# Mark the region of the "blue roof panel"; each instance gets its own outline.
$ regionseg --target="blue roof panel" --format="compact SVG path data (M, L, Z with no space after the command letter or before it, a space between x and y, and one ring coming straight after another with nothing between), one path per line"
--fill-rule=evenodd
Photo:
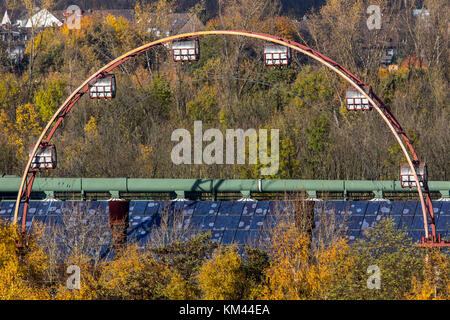
M240 218L239 224L238 225L238 229L243 230L249 230L251 226L251 224L253 217L251 216L246 215L242 215Z
M242 215L245 203L244 201L234 201L233 205L231 209L231 214L236 216L240 216Z
M390 210L390 214L391 216L394 215L401 216L403 213L403 208L405 204L405 201L393 201L392 204L392 206Z
M250 232L245 230L236 230L235 236L234 237L234 241L240 245L245 245L248 243L250 236Z
M265 237L264 231L266 226L275 225L278 219L292 209L293 203L288 201L225 201L221 202L213 201L130 201L130 226L128 230L129 241L136 241L140 244L144 244L148 239L153 226L159 226L161 215L168 215L169 227L173 224L175 215L182 213L183 224L175 227L191 233L212 231L213 240L228 244L234 241L241 245ZM373 225L385 217L393 218L398 228L406 227L409 233L418 242L423 233L423 223L420 203L416 201L330 201L326 202L318 201L315 205L315 220L318 226L320 217L318 213L324 205L329 210L334 208L339 220L348 212L347 231L350 242L362 236L361 231ZM47 224L62 224L62 213L66 211L82 210L92 214L104 214L107 223L108 209L107 201L72 201L68 202L60 201L30 201L27 219L27 228L38 221ZM450 215L450 202L434 201L433 205L437 224L437 232L446 237L449 229ZM0 201L0 218L11 218L15 201ZM19 216L19 223L21 223L23 204Z
M370 201L368 204L365 214L365 216L373 215L377 215L379 211L380 205L384 205L387 203L384 201Z
M144 214L148 216L154 215L157 214L157 213L159 209L159 205L160 205L159 201L148 201L146 205L146 208Z
M230 244L234 243L234 239L236 231L237 230L225 230L223 234L222 243L222 244L226 245L230 245Z
M351 203L350 201L350 206L348 212L351 215L355 215L364 216L367 208L368 203L365 201L352 201Z
M251 222L250 229L259 229L263 227L264 221L265 220L265 216L261 216L255 215L252 220Z
M220 202L216 201L202 201L198 203L194 212L194 215L216 215L220 205Z
M257 206L257 202L255 201L244 201L244 205L242 215L253 215L255 212Z
M269 209L269 201L258 201L257 203L257 207L256 207L254 215L256 215L263 216L267 214Z

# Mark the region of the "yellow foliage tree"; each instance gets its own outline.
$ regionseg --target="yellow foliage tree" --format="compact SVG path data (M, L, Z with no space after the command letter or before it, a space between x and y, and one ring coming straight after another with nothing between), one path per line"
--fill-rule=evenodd
M14 131L11 137L13 140L13 144L17 147L16 151L16 155L17 159L22 160L26 159L28 156L28 148L31 143L31 139L39 134L41 129L39 122L38 113L35 109L34 105L27 103L29 104L19 105L16 110L16 119L14 127Z
M410 293L406 294L406 298L410 300L450 300L450 262L447 254L439 251L430 251L427 255L422 273L422 278L414 276L412 278L412 289Z
M242 298L243 289L243 285L245 277L242 267L242 260L236 249L236 246L220 247L214 257L203 264L198 275L199 286L203 293L203 298L207 300L211 300L238 299Z
M272 242L270 250L271 258L270 266L266 271L266 282L261 291L261 297L264 299L279 300L284 299L291 300L316 298L326 298L326 293L329 286L341 276L345 275L347 270L352 267L351 260L347 258L348 251L349 247L345 240L341 240L328 247L322 246L313 253L310 249L310 235L304 232L300 232L293 222L283 222L274 228Z
M121 255L104 267L99 278L99 293L102 298L115 299L161 299L168 298L167 294L171 294L175 297L180 298L183 285L179 278L173 274L168 267L160 263L151 255L141 253L136 245L132 245L122 252Z
M17 243L25 243L25 240L14 225L7 224L0 219L0 300L15 299L24 300L49 299L51 294L46 290L42 282L46 268L46 258L42 248L37 245L36 238L30 237L25 248L19 250Z
M69 289L66 282L62 282L57 285L56 292L57 292L53 299L60 300L82 300L97 299L99 295L99 286L98 279L96 279L95 274L93 274L89 257L81 255L77 255L69 258L68 261L67 266L72 265L78 266L80 269L80 288Z

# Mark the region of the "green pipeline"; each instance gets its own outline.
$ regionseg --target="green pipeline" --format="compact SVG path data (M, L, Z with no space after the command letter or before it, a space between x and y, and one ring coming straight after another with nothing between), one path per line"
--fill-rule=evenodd
M120 193L127 192L131 193L146 192L187 192L220 193L248 192L252 193L299 192L305 191L311 196L318 192L373 192L377 195L381 195L386 192L415 192L415 188L409 189L402 188L399 181L388 180L380 181L352 180L288 180L284 179L276 180L254 179L150 179L128 178L36 178L33 187L32 192L109 192ZM0 177L0 193L16 193L20 185L20 177ZM449 198L450 181L428 181L430 192L440 192L443 198Z

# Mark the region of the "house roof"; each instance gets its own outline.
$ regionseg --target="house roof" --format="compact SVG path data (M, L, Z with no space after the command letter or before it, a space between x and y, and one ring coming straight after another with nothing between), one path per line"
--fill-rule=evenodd
M186 33L199 31L205 28L205 26L195 14L185 13L173 13L168 18L172 20L170 32L172 34Z
M29 19L28 20L25 26L27 28L35 27L39 28L43 28L52 26L56 25L57 26L61 26L62 22L46 9L42 9L35 14Z
M11 21L8 14L8 13L7 9L4 14L1 22L0 25L11 24Z
M205 26L201 21L195 14L185 13L172 13L167 16L167 21L169 25L168 29L157 25L151 25L153 31L160 32L169 35L194 32L204 30ZM150 23L157 20L155 15L150 15ZM154 23L157 24L157 22Z

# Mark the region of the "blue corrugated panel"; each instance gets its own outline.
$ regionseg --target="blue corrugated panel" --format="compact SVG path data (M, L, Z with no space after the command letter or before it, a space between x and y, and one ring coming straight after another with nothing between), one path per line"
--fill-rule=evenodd
M351 215L360 215L364 216L368 205L368 202L364 201L352 201L348 204L350 204L348 212Z
M217 217L215 220L214 227L213 225L213 230L225 230L227 222L228 222L229 218L229 216L219 215L217 215Z
M12 210L10 207L10 202L8 201L0 201L0 218L6 221L8 221L11 215Z
M144 215L146 210L147 202L148 201L130 201L129 214L132 215Z
M86 205L82 210L84 210L88 213L93 215L99 213L99 209L100 203L99 201L94 200L92 201L88 201L87 200ZM49 209L50 211L50 208Z
M49 204L46 216L45 223L47 226L62 225L63 221L62 216L62 211L63 207L67 208L68 204L62 201L49 201Z
M417 205L415 214L413 222L409 229L414 230L422 230L423 233L424 231L424 225L422 207L420 203L421 202L417 202ZM406 226L407 227L408 229L408 226Z
M144 214L148 216L156 215L159 209L159 205L160 205L159 201L148 201L146 205L146 208Z
M218 215L231 215L232 213L233 202L231 201L222 201L219 208L218 213Z
M251 221L252 223L253 216L250 216L242 215L239 222L238 227L238 229L245 230L249 230L251 226Z
M97 210L98 213L104 215L109 215L109 208L108 201L98 201L98 205Z
M265 228L267 230L271 230L276 227L276 226L279 222L279 220L283 218L283 215L279 213L274 213L276 214L268 214L265 219L263 223L263 228ZM291 212L291 216L292 218L292 214Z
M187 214L186 211L183 217L182 226L183 230L199 229L198 228L198 227L192 224L192 214Z
M236 229L238 228L241 216L230 216L231 219L229 221L226 228L229 230L232 229Z
M137 242L139 246L143 246L147 243L148 239L154 220L154 216L137 216L137 215L132 218L130 216L130 225L127 234L129 238L128 241L131 242Z
M164 218L164 223L169 227L173 225L174 219L174 214L175 202L173 201L161 201L159 207L158 213L154 216L154 224L157 226L161 225L160 224L162 219ZM177 213L180 214L180 212Z
M408 230L408 235L414 243L420 243L421 241L421 239L424 235L424 230L410 230L409 232Z
M364 220L364 216L360 215L352 215L348 218L350 219L347 221L349 229L350 230L360 230L362 226Z
M214 230L227 230L236 229L238 226L240 218L240 216L222 216L218 215L215 222L214 226Z
M371 201L370 203L369 201L362 223L361 228L361 232L366 229L366 228L371 227L377 222L381 220L382 216L386 216L385 214L381 213L380 208L383 204L379 203L383 201Z
M401 221L403 212L403 208L405 204L404 201L394 201L389 203L391 204L389 205L383 206L382 204L380 207L380 211L383 215L384 216L388 216L393 220L396 225L397 229L400 225Z
M352 230L357 230L359 234L363 221L365 212L367 208L367 202L366 202L355 201L350 203L350 206L348 211L349 217L348 221L349 229Z
M196 201L185 201L183 204L183 209L184 215L191 215L191 217L194 213L198 204L198 202Z
M204 216L195 215L195 213L191 218L191 222L190 224L191 228L196 229L201 229L203 224Z
M403 214L403 210L405 203L405 201L393 201L390 210L390 215L397 215L401 216Z
M215 242L221 243L223 235L223 233L224 231L217 230L213 230L212 233L211 240Z
M442 201L434 201L432 202L433 206L433 211L435 219L436 224L437 226L439 222L440 212L441 214Z
M165 201L160 201L158 213L159 215L167 213L173 212L174 206L175 208L175 203L174 201L170 201L164 200Z
M23 210L24 205L25 204L21 203L19 208L17 220L18 225L21 225L22 222ZM12 212L10 216L10 222L12 222L14 218L14 212Z
M254 214L257 206L257 202L255 201L243 201L244 205L242 215L248 215L250 216Z
M317 201L315 202L314 211L314 223L317 228L320 224L319 218L322 211L325 210L326 206L325 202L323 201Z
M212 230L214 228L216 217L216 215L210 215L208 216L204 216L203 220L202 225L201 224L202 229L207 229Z
M437 230L441 235L443 237L450 237L449 231L450 227L450 202L448 201L444 201L446 202L442 202L442 206L441 207L439 221L437 225Z
M234 235L234 242L236 242L239 246L244 245L245 245L249 235L249 232L244 230L236 230L236 231Z
M334 201L335 205L335 207L334 205L337 214L342 215L347 215L351 214L348 212L351 211L351 207L350 202L346 201Z
M182 212L185 206L185 204L189 201L179 200L175 200L171 201L173 205L173 210L178 212Z
M255 215L252 220L251 222L250 229L258 229L262 228L264 224L265 216L261 216Z
M231 210L231 215L236 216L241 216L243 212L245 203L244 201L234 201Z
M5 202L7 203L6 209L5 207L7 213L11 213L9 214L12 215L14 214L14 211L15 201L9 201Z
M236 230L225 230L223 234L222 240L222 244L225 245L229 245L233 243L234 243L234 241Z
M245 238L244 236L244 239L248 245L255 245L259 240L260 232L257 230L248 230L250 231L246 231L247 233L247 237Z
M168 214L171 220L175 214L183 214L183 226L174 226L183 228L185 232L212 231L213 240L228 244L234 241L240 244L251 242L260 236L264 238L263 226L276 224L279 217L292 212L292 203L284 201L234 202L228 201L221 202L173 201L132 201L130 207L130 227L128 231L131 241L135 240L141 243L148 239L153 224L158 225L162 214ZM406 227L410 236L417 242L423 234L423 223L420 203L416 201L399 201L387 202L383 201L357 202L329 201L331 202L316 202L315 209L315 220L318 225L318 213L325 205L329 213L331 209L335 210L338 219L344 215L349 216L347 234L351 241L361 236L360 232L385 217L393 218L398 227ZM63 211L83 210L93 214L104 214L107 218L107 201L72 202L52 201L30 201L26 224L29 228L34 222L42 222L48 224L61 223ZM444 237L448 234L450 218L450 202L440 202L434 201L433 205L438 233ZM15 201L0 201L0 218L11 218ZM23 204L19 212L19 224L21 223Z
M152 202L153 206L149 207L149 202L145 201L130 201L129 222L129 228L127 232L129 238L128 241L131 242L137 242L139 247L144 247L147 243L149 238L148 237L154 223L157 224L159 223L159 219L158 210L161 204L157 202Z
M365 216L370 215L377 215L379 211L380 205L381 204L385 204L385 202L383 201L370 201L368 204L366 211Z
M332 210L336 216L344 214L346 212L347 208L346 202L342 201L329 201L327 204L327 212L330 213L331 213Z
M203 201L199 202L194 212L194 215L213 215L217 214L217 212L220 206L220 202L216 201Z
M242 214L238 223L238 224L237 228L241 230L249 230L253 219L253 215L254 215L257 208L258 202L254 201L246 201L241 203L243 203L243 205ZM263 208L261 208L260 213L263 214Z
M38 201L30 201L26 219L26 228L28 229L32 226L34 219L33 219L35 214L36 214L40 205L40 202Z
M50 205L50 201L42 201L41 204L38 209L36 215L41 216L46 216ZM82 202L83 204L85 203L83 202Z
M414 201L405 201L404 207L403 208L401 221L399 225L398 224L398 228L401 228L412 229L412 227L417 206L418 202ZM421 211L420 207L418 211Z
M45 220L45 224L48 226L52 226L61 225L63 224L63 220L61 216L62 215L48 215Z
M450 201L442 201L441 211L441 215L443 215L450 216Z
M41 201L39 205L36 209L35 213L33 215L32 221L32 225L37 224L44 224L47 216L47 212L50 205L51 204L47 201Z
M255 210L255 211L254 215L266 215L268 213L269 205L270 202L268 201L258 201L257 206Z
M378 212L384 217L388 217L392 215L392 208L396 206L396 205L395 201L394 203L390 201L379 201L379 207ZM400 211L395 211L394 215L396 215L401 216L402 214L401 209L397 209ZM395 207L398 208L398 207L399 206Z

